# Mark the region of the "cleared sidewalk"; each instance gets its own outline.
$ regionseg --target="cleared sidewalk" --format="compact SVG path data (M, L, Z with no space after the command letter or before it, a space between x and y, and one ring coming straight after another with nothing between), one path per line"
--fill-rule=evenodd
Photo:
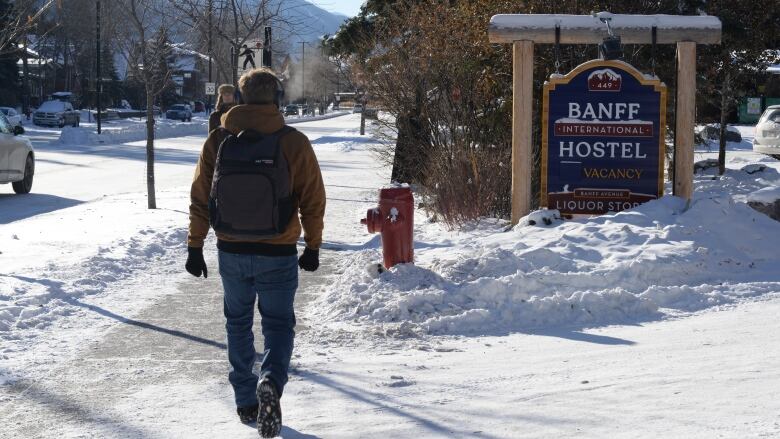
M85 340L83 351L74 359L58 366L45 380L19 380L7 389L10 397L0 412L1 438L56 438L71 437L85 438L258 437L254 429L240 424L234 410L231 389L227 380L228 368L222 311L222 292L216 260L212 251L209 259L210 275L208 279L188 279L177 286L177 291L164 297L131 318L123 316L121 310L84 305L88 309L116 323L97 340ZM333 253L324 252L321 270L313 274L301 274L295 308L304 307L313 293L327 277ZM257 318L255 323L256 349L262 353L262 337ZM308 437L286 428L283 437ZM299 318L297 333L305 331L306 323Z

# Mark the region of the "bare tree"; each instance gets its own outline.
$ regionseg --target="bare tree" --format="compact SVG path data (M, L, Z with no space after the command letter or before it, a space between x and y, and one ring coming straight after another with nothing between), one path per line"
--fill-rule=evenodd
M56 0L47 0L42 4L38 1L17 1L0 20L4 24L0 29L0 55L12 53L19 53L18 42L34 29L38 23L49 11L56 4Z
M233 83L237 82L236 66L239 49L251 39L259 38L264 27L272 25L278 29L290 30L302 24L293 22L286 18L288 10L295 7L283 0L167 0L167 5L175 11L174 18L177 23L196 32L191 32L200 40L192 42L211 49L209 54L217 66L219 77ZM203 41L204 36L213 38L211 42ZM280 53L275 49L275 54Z
M170 55L170 46L168 38L168 24L165 16L160 16L160 7L161 0L123 0L119 5L119 10L127 26L123 40L126 46L122 52L127 59L129 74L143 83L146 95L147 161L147 177L148 209L156 209L154 164L155 160L154 142L155 138L154 125L155 127L154 108L155 98L170 86L170 71L168 67L168 59Z

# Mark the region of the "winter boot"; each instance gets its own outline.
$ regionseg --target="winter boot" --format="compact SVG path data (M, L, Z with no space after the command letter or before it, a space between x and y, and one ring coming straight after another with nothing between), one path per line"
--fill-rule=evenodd
M257 398L259 402L259 408L257 416L257 429L261 437L266 438L272 438L279 435L282 427L282 415L278 392L274 383L268 378L264 378L259 384L257 390Z
M246 407L238 407L237 410L238 415L242 423L249 424L257 420L258 409L259 405L255 404L257 405Z

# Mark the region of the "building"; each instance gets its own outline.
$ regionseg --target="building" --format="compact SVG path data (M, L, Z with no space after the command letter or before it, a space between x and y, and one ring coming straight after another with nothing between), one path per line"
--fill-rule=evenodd
M208 79L208 68L209 56L188 48L185 44L171 44L172 55L169 61L173 81L176 85L176 92L182 99L191 101L198 100L205 101L207 97L205 94L205 86Z

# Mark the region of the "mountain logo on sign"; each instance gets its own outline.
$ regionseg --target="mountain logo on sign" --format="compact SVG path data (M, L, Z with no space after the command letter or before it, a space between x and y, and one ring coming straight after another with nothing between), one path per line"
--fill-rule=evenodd
M622 76L610 69L605 69L601 70L594 70L588 77L588 91L604 91L617 92L621 90L622 82Z

